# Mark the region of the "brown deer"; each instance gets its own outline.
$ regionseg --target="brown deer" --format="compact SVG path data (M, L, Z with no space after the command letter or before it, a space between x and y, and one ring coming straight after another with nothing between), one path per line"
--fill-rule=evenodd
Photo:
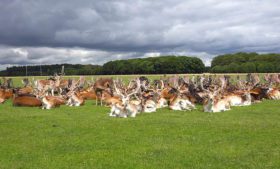
M252 104L251 90L253 86L251 86L248 82L247 84L244 82L239 81L238 84L239 84L238 88L242 90L238 91L231 92L224 94L224 98L228 100L231 106L248 106Z
M172 110L181 110L179 111L186 110L190 110L195 109L195 105L191 102L189 98L185 92L187 92L187 89L183 88L182 87L184 85L180 85L182 86L180 87L177 86L168 92L173 93L173 95L171 99L170 98L169 108Z
M97 98L97 96L93 88L94 87L90 87L84 90L80 90L79 93L79 94L83 99L88 100L96 100Z
M63 105L67 102L66 101L64 98L57 96L46 96L42 98L42 109L49 109L53 108L58 107L61 105Z
M80 106L84 105L85 101L85 99L79 94L78 87L78 82L77 85L75 88L71 88L71 90L67 93L67 97L69 98L66 104L66 105L73 106Z
M230 104L228 100L222 97L223 96L219 93L221 92L224 86L220 87L220 88L216 85L215 85L213 90L212 91L204 88L203 85L203 83L204 77L201 77L201 86L202 90L206 92L208 95L206 99L205 99L203 104L204 112L211 112L215 113L216 112L220 112L230 110ZM222 83L223 85L223 82Z
M8 78L4 77L1 79L3 79L3 83L1 84L1 88L8 88L9 89L13 87L13 82L12 78Z
M136 117L136 115L140 113L142 109L141 103L140 101L136 102L131 100L131 97L134 96L140 92L141 87L139 78L135 79L137 80L134 80L136 84L136 88L133 89L133 90L130 88L125 88L124 90L120 90L116 85L116 83L114 80L113 85L116 92L121 98L122 103L113 104L111 108L110 115L110 116L125 117ZM127 93L127 91L132 91L129 93ZM133 85L128 85L131 86Z
M103 103L102 102L104 96L103 95L104 90L108 89L112 89L112 86L113 82L112 78L99 78L101 79L97 79L93 86L95 92L97 96L96 102L96 106L98 101L100 98L101 105L101 107Z
M280 93L279 89L275 88L269 88L267 92L267 98L273 100L280 100Z
M0 103L4 103L7 99L9 99L13 97L13 91L10 89L0 89Z
M18 97L14 97L13 100L13 105L15 106L19 106L34 107L40 107L42 104L41 100L35 97L29 96L16 96Z
M55 83L55 81L53 80L36 80L35 82L34 80L35 88L36 88L40 91L51 91L51 93L54 97Z

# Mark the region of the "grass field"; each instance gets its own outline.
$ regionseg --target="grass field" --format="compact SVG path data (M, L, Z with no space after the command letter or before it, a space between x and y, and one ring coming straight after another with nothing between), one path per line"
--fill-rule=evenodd
M246 168L262 169L273 168L280 168L280 101L267 101L247 107L236 107L227 112L212 114L202 112L202 107L198 105L198 110L190 112L172 111L165 109L159 109L156 113L139 115L135 119L131 118L126 119L112 118L108 116L109 108L102 107L93 105L93 101L88 101L84 107L71 107L63 106L59 108L50 110L42 110L38 108L12 107L11 100L0 106L0 169L23 168L45 168L129 168L133 169L140 168L166 168L170 169L177 168L199 168L203 169ZM15 86L21 86L21 77L13 77ZM149 79L159 79L163 75L149 75ZM118 76L126 81L136 76ZM46 79L46 77L35 77L35 79ZM78 78L78 76L71 76L71 78ZM100 76L93 76L94 80ZM92 76L86 77L89 81ZM117 76L106 76L115 78Z
M85 76L87 81L88 79L89 81L94 80L101 77L115 78L119 78L123 80L125 81L123 82L127 82L132 79L136 77L143 76L145 76L149 78L150 80L159 79L162 77L164 77L164 75L94 75L90 76ZM9 77L13 79L13 82L15 87L19 87L23 85L22 84L21 80L27 77ZM39 79L46 79L49 77L47 76L28 76L27 78L31 81ZM238 75L242 78L245 79L246 74L245 74L226 74L231 76L233 80L235 79L237 75ZM65 76L62 78L67 79L79 79L80 76ZM199 74L188 74L189 78L190 77L194 75L194 76L201 75ZM180 74L180 76L184 76L187 74ZM172 74L168 74L167 77L169 76L173 76Z
M212 114L202 112L202 106L197 110L190 112L171 111L167 109L163 109L151 114L142 114L134 118L122 119L108 117L109 108L94 106L90 100L84 107L68 107L64 106L51 110L43 110L36 108L13 107L9 101L0 106L0 168L4 169L23 168L21 169L41 168L45 169L52 168L103 168L107 169L120 168L142 169L153 168L164 168L168 169L181 168L222 169L228 168L237 169L259 169L280 168L280 101L267 101L247 107L237 107L228 112Z

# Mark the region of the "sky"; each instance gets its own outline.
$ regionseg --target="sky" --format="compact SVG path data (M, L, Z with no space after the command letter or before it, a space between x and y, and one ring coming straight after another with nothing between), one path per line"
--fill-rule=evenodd
M68 63L79 64L102 64L111 60L150 57L155 57L163 55L177 55L196 56L202 59L206 65L210 65L212 58L220 54L240 52L280 53L280 1L275 0L159 0L43 0L0 0L0 70L8 66L17 65L48 64Z

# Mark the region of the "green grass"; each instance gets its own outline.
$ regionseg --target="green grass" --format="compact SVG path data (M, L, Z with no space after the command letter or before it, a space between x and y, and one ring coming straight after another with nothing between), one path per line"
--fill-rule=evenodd
M160 74L158 75L101 75L85 76L87 81L88 79L89 81L94 80L101 77L105 77L114 78L114 79L119 78L123 80L124 82L128 83L129 81L130 80L138 76L145 76L149 78L151 80L159 79L165 76ZM14 80L13 81L15 87L20 87L23 85L21 81L21 80L26 77L21 76L23 77L10 77ZM34 78L34 80L41 79L46 79L49 77L47 76L29 76L27 77L31 82ZM234 82L234 79L236 79L236 76L239 75L240 75L241 78L245 79L246 74L229 74L227 75L231 75L231 76ZM80 76L65 76L62 78L66 79L70 79L68 78L75 79L79 79ZM187 75L190 77L193 75L191 74L180 74L180 76L184 76ZM170 75L166 75L167 77L169 76L173 76L171 73ZM194 74L195 76L198 74Z
M103 168L108 169L119 168L123 169L129 168L133 169L162 168L171 169L180 168L225 169L229 168L236 169L259 169L280 168L280 101L267 101L247 107L236 107L227 112L212 114L202 112L202 108L191 112L171 111L167 109L160 109L156 113L139 115L135 118L124 119L108 117L109 108L95 106L89 100L84 107L69 107L63 106L59 108L50 110L42 110L38 108L12 107L10 101L0 106L0 169L22 168L27 169L36 168L60 168Z
M119 78L123 80L125 82L130 82L128 81L138 76L136 75L94 75L92 76L85 76L88 81L96 80L98 78L102 77L115 78L113 79ZM21 80L26 77L20 76L22 77L18 76L20 77L10 77L13 79L13 83L15 87L22 87L23 85L21 81ZM50 76L28 76L27 78L31 81L41 79L46 79ZM164 76L162 75L147 75L148 78L152 80L157 79L161 79L159 78ZM67 79L79 79L80 76L65 76L62 78ZM137 75L140 76L142 75ZM171 76L170 74L169 76Z

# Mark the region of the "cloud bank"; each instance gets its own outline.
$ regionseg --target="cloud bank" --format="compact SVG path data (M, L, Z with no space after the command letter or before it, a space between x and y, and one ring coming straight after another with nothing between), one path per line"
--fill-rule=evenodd
M256 0L205 0L201 1L191 0L162 0L158 1L142 0L106 0L102 1L92 0L62 0L58 1L52 0L45 1L41 0L1 0L0 5L0 64L2 68L8 65L41 64L66 63L101 64L110 60L140 57L151 57L168 54L198 56L208 65L215 55L242 51L247 52L260 52L264 53L275 52L280 52L280 33L279 29L280 23L280 1L268 0L264 1Z

